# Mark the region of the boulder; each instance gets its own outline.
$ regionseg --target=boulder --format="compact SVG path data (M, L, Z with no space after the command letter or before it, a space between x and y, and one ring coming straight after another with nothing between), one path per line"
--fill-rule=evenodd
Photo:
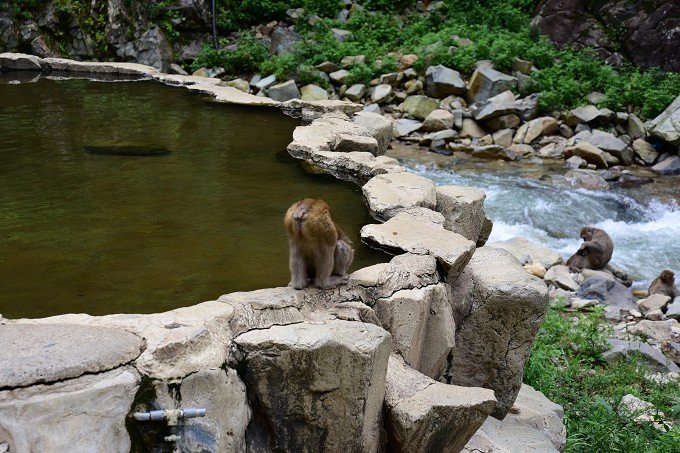
M373 308L381 324L392 336L392 351L400 355L409 366L434 379L438 379L445 370L448 356L454 345L455 324L448 299L445 285L439 284L422 288L417 288L397 291L389 297L377 300Z
M376 176L363 186L362 190L368 206L370 214L377 220L386 220L392 217L400 211L404 209L419 206L431 209L435 208L437 202L435 186L430 179L411 173L404 172Z
M546 284L555 286L557 288L561 288L570 291L577 291L580 285L571 277L570 269L565 265L554 265L548 269L544 277Z
M634 297L629 289L617 281L601 277L590 277L582 283L576 293L576 296L585 299L598 299L605 307L605 317L609 320L620 320L629 315L631 310L636 310L637 306L634 301Z
M401 118L396 120L393 124L393 135L397 138L409 135L413 132L418 130L422 127L423 123L419 121L405 118Z
M403 111L408 114L419 120L425 120L431 112L438 108L438 103L436 99L421 95L413 95L406 98L403 104Z
M392 355L389 360L386 383L385 404L386 424L390 451L409 452L428 452L457 453L484 422L495 405L495 400L492 391L487 389L463 387L444 384L430 379L405 365L400 357Z
M565 157L569 158L573 156L579 156L589 163L593 164L598 168L608 168L609 166L608 159L605 152L590 143L582 142L570 147L565 150Z
M465 453L494 452L509 453L513 452L532 453L557 453L563 451L566 443L566 429L563 423L564 413L563 408L547 399L542 393L535 390L529 385L523 383L512 410L502 421L489 417L461 451Z
M643 162L647 165L651 165L655 162L659 155L659 154L650 143L640 137L633 142L632 146L636 156Z
M392 86L389 84L381 84L376 86L371 96L371 102L378 104L382 104L386 103L390 101L392 97Z
M436 192L437 201L436 210L444 215L445 220L444 228L460 234L464 237L475 242L479 239L481 231L487 217L485 213L484 206L485 193L479 189L470 187L452 186L437 186Z
M292 52L294 48L294 44L300 40L300 35L291 28L282 26L275 26L270 36L271 40L269 48L270 54L275 55L281 55Z
M379 114L365 111L361 111L356 113L353 117L353 122L365 128L378 143L377 155L380 156L385 154L392 138L393 124L391 120Z
M341 69L330 73L329 76L331 82L338 86L343 85L346 81L350 74L348 70L343 69Z
M674 338L674 331L680 331L680 324L675 318L663 321L656 321L642 320L634 326L629 327L628 332L634 335L638 335L644 338L651 338L660 343L665 342L671 342Z
M610 133L595 129L591 131L583 131L575 135L572 139L575 144L582 142L587 142L601 150L612 155L625 165L630 165L633 160L633 153L629 146L617 137Z
M313 84L303 86L300 90L300 99L304 101L308 101L327 100L329 95L325 89Z
M487 121L496 117L505 116L516 113L516 108L515 104L516 96L510 91L506 91L488 99L484 102L478 105L472 112L473 117L478 121Z
M27 70L40 71L44 64L42 59L33 55L14 53L0 53L0 69L7 70Z
M498 403L491 415L501 420L508 414L521 388L524 367L533 346L534 339L542 322L548 307L548 289L543 281L527 273L514 257L507 251L490 247L481 247L476 250L466 267L452 286L451 300L457 329L454 349L451 356L448 377L451 384L472 387L482 387L494 390Z
M609 362L614 362L623 358L627 358L629 354L635 353L639 353L645 361L655 369L662 372L680 372L680 367L667 358L659 348L639 341L630 341L615 339L608 339L610 349L603 353L603 358Z
M661 161L652 167L650 168L656 173L662 175L675 175L680 174L680 156L676 155L672 155Z
M276 85L270 86L267 90L267 96L270 98L280 102L284 102L293 99L297 99L301 98L301 94L294 80L290 80Z
M456 233L444 229L443 224L428 223L403 211L382 224L377 225L373 224L364 226L361 230L362 240L377 248L393 252L398 251L419 254L429 254L435 257L444 274L444 279L450 283L454 282L468 262L475 249L475 243Z
M447 110L441 109L435 109L426 117L423 123L422 127L422 131L433 132L451 129L453 127L454 119L453 114Z
M487 131L472 118L462 118L462 123L459 134L460 138L468 138L466 137L475 138L480 138L488 135Z
M522 264L540 263L547 269L562 262L560 255L555 251L534 243L528 239L523 237L514 237L505 241L500 241L488 244L487 246L505 249L513 255Z
M116 453L128 453L132 446L125 422L140 384L140 375L133 368L122 367L96 374L85 374L76 378L0 391L0 446L6 443L9 452L62 453L66 451L101 451L104 444L107 452ZM104 347L99 339L90 339L84 346L75 345L77 349Z
M442 99L450 95L463 95L467 90L466 85L459 72L441 65L429 66L426 71L426 94L434 98Z
M365 95L367 91L366 86L362 84L355 84L346 89L343 96L353 102L359 102Z
M74 378L87 374L98 373L119 367L138 358L146 344L141 337L120 328L54 323L50 324L20 324L0 325L0 342L3 346L0 351L0 361L3 365L0 369L0 388L28 387L40 383L52 383Z
M651 136L658 138L674 146L680 146L680 96L678 96L669 106L648 125L648 131Z
M558 124L554 118L550 117L540 117L523 124L517 131L513 142L519 144L529 144L531 143L540 136L553 134L557 130Z
M588 123L594 120L600 116L600 110L596 106L592 105L588 105L586 106L582 106L571 110L568 115L565 119L565 124L572 127L578 124L583 123Z
M233 339L238 349L238 361L244 368L243 378L253 401L254 416L249 429L249 442L255 445L274 445L286 451L304 452L337 451L375 451L378 445L385 381L390 350L390 334L373 324L345 321L332 321L322 324L303 323L249 331Z
M476 69L471 77L466 97L470 103L481 103L505 91L512 90L517 84L517 78L507 75L487 66L481 66Z
M671 300L672 297L661 294L652 294L646 298L638 301L637 302L638 307L642 313L644 315L651 311L656 310L664 310Z

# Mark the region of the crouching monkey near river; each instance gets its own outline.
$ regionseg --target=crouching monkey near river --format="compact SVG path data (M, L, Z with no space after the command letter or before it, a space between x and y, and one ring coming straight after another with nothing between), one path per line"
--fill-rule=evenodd
M613 252L613 244L611 239L607 233L601 229L590 227L583 227L580 232L580 236L584 241L575 254L568 259L567 265L572 272L579 272L583 269L593 269L595 270L604 268L610 260Z
M349 278L347 272L352 261L354 253L351 240L333 220L330 214L329 206L324 200L317 198L306 198L295 203L287 210L284 221L287 230L289 246L289 263L291 275L291 281L289 285L296 289L303 289L312 283L315 287L325 289L334 287L346 282Z

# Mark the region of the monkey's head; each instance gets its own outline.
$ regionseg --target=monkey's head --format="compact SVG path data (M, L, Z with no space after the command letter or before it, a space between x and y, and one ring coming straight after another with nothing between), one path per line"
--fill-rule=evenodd
M593 228L591 227L583 227L580 232L580 236L584 241L588 241L592 240L593 234Z
M668 270L663 270L660 275L660 279L665 283L669 285L673 285L674 283L674 274L672 271Z

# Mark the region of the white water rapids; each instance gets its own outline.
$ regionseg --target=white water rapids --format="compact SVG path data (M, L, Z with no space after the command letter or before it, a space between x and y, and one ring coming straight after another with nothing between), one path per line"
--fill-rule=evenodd
M653 279L664 269L670 269L680 276L680 207L675 203L667 204L648 197L645 202L631 192L639 189L615 190L602 192L582 189L573 189L545 184L536 179L507 174L490 174L482 172L461 172L406 162L401 162L412 172L431 179L436 185L453 185L477 187L486 192L485 209L494 224L488 243L506 240L519 235L558 252L565 261L577 250L581 242L579 231L581 227L586 225L604 229L610 236L614 244L614 251L611 263L628 273L634 280L633 288L646 289Z

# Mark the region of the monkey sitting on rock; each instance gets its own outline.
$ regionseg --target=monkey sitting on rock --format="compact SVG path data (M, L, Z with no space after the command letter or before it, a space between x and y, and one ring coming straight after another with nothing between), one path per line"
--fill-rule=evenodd
M658 277L653 280L648 290L648 295L656 294L660 294L668 296L672 298L679 297L680 295L680 291L676 287L674 281L674 273L670 270L663 270Z
M572 272L579 272L583 269L591 269L596 270L604 268L610 260L613 252L613 244L609 235L604 231L600 229L592 227L583 227L580 232L580 236L584 241L575 254L568 259L567 265Z
M304 289L312 283L316 288L327 289L337 286L348 281L349 277L347 273L353 259L354 252L351 240L333 220L330 214L329 206L324 200L317 198L306 198L293 204L286 212L284 222L287 229L289 248L289 263L291 275L290 286L296 289Z

